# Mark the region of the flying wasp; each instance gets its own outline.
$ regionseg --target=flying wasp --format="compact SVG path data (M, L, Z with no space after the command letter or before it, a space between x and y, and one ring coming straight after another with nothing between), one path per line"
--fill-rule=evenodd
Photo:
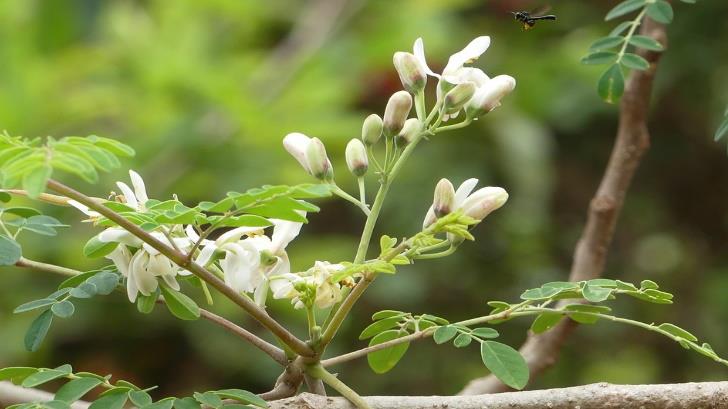
M524 30L529 30L534 27L537 21L542 20L550 20L554 21L558 19L554 14L544 15L540 15L546 12L551 8L546 7L539 10L529 12L525 11L512 12L510 13L514 15L514 19L522 24Z

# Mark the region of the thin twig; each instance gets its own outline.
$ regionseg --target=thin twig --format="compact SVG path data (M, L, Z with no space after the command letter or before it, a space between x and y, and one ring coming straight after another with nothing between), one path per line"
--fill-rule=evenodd
M632 71L621 102L618 133L609 161L597 191L590 203L586 225L576 246L569 280L574 282L592 279L601 276L605 267L606 257L627 191L642 157L649 147L650 138L647 127L647 112L660 53L639 51L650 63L650 68L645 71ZM573 320L563 320L556 326L547 332L537 335L530 333L526 343L519 349L530 367L531 380L553 365L557 360L561 347L577 325ZM491 375L473 380L459 393L466 395L503 392L510 389ZM640 30L641 34L649 36L666 45L666 27L647 18Z
M283 350L271 344L252 333L224 318L211 312L201 308L200 311L201 317L210 321L224 328L229 332L250 343L269 355L272 359L284 366L288 365L288 361ZM25 258L21 258L15 265L19 267L29 268L70 277L84 273L81 271L46 263L39 262ZM158 303L165 304L164 298L159 298Z

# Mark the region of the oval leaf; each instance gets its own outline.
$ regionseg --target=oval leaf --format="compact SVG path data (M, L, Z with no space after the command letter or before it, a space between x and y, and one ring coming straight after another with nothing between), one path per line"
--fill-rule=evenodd
M485 365L491 372L495 376L506 385L519 390L527 385L529 377L529 368L524 359L518 351L507 345L494 341L486 341L481 344L481 357Z
M461 333L454 339L453 344L455 347L460 348L468 346L471 342L472 341L472 337L468 334Z
M602 75L598 82L597 90L600 97L609 103L615 103L622 95L624 91L624 77L620 65L614 64Z
M367 339L376 335L384 331L395 327L399 324L400 318L399 316L396 316L384 319L375 322L371 324L363 330L359 337L360 341L361 340Z
M614 63L617 59L617 52L601 51L589 54L581 59L581 63L586 65L590 65L609 64Z
M683 338L689 341L695 342L699 339L689 332L673 324L669 323L663 323L658 326L658 328L673 335Z
M10 238L5 236L0 235L0 266L10 266L15 264L20 259L22 255L22 251L20 246L17 242Z
M545 332L554 327L562 318L562 314L546 312L546 313L539 314L533 322L530 329L533 333L538 334Z
M47 310L40 314L31 324L25 335L25 346L27 350L33 352L37 351L47 334L52 322L53 314L50 310Z
M101 380L93 378L78 378L69 382L59 389L55 395L55 400L63 401L68 403L72 403L78 400L103 382Z
M385 373L392 369L405 354L409 346L409 341L387 348L369 353L367 356L368 363L374 372L380 374ZM395 330L389 330L380 333L371 339L369 346L373 346L379 344L399 338L408 334Z
M200 316L200 310L197 304L190 298L182 293L169 288L161 284L160 288L163 296L166 302L166 304L171 313L182 320L197 320Z
M20 313L30 311L37 309L46 307L53 304L57 302L57 300L52 298L45 298L43 299L35 300L21 305L14 309L12 313Z
M85 245L83 249L83 253L86 257L91 258L99 258L107 255L113 251L118 245L118 242L103 242L98 239L98 235L90 239Z
M634 46L648 50L655 51L664 51L664 46L660 43L651 37L642 35L635 35L630 38L629 43Z
M671 23L674 15L672 7L667 1L662 0L658 0L653 3L648 5L646 11L647 15L654 20L660 23L667 24Z
M621 2L608 12L605 18L606 21L619 17L634 11L642 7L646 4L646 0L626 0L628 1Z
M447 342L455 336L458 332L457 328L453 326L441 326L434 331L433 337L434 341L438 344L442 344Z
M604 37L597 40L592 43L589 50L595 51L608 49L613 48L620 45L625 41L624 37L618 36L607 36L609 37Z
M246 404L251 404L263 408L267 408L267 402L261 398L257 395L245 390L237 389L227 389L223 390L215 391L216 394L222 398L228 399L232 399Z
M67 300L65 300L54 304L51 308L52 313L60 318L67 318L73 315L75 311L75 307L73 303Z
M648 61L642 57L636 54L630 53L626 53L622 56L621 63L622 65L628 68L639 70L643 71L648 69L650 65Z

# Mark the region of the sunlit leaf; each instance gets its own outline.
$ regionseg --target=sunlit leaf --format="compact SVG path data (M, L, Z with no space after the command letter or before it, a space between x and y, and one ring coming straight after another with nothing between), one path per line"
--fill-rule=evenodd
M381 374L389 371L399 362L406 352L409 346L409 342L405 342L377 351L372 352L367 355L369 365L375 373ZM393 340L407 335L406 332L395 330L389 330L380 333L371 339L369 346L372 346Z
M524 359L518 351L507 345L494 341L485 341L481 343L481 357L484 364L491 372L495 376L503 383L515 389L519 390L527 385L529 377L529 368Z

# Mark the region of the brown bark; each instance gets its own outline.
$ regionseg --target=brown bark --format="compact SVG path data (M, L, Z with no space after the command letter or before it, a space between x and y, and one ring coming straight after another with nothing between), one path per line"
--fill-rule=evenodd
M616 224L625 200L625 196L642 157L649 148L650 140L647 125L647 116L652 88L660 53L643 51L639 53L650 62L650 68L645 71L633 71L629 78L621 101L617 137L608 164L597 191L590 203L586 225L576 246L569 281L582 281L600 277L604 271L607 254L613 237ZM538 335L531 334L520 350L529 365L532 380L557 361L561 348L577 325L574 321L564 320L549 332ZM504 392L510 389L491 375L473 380L459 393L463 395ZM665 26L647 18L640 30L640 34L650 36L665 46L666 40Z

